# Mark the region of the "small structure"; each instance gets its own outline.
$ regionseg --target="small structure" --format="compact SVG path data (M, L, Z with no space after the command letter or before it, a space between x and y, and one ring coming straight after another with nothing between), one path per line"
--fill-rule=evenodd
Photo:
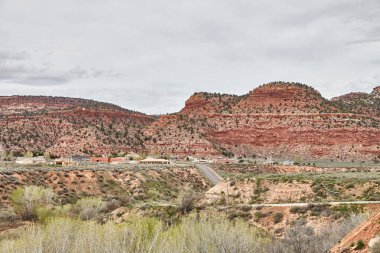
M165 159L148 158L147 158L145 159L140 161L140 164L170 164L170 161Z
M283 162L282 165L287 166L293 166L294 165L294 161L287 160Z
M67 166L71 165L71 161L69 159L57 158L59 159L55 159L53 164L56 165Z
M70 160L75 163L82 163L90 160L90 156L86 155L74 155L70 157Z
M113 157L115 158L110 158L110 161L108 162L115 164L121 163L125 163L127 160L127 158L125 157Z
M132 160L137 160L141 158L142 157L138 154L133 152L131 152L127 154L126 157L128 160L131 160L132 157Z
M124 163L128 160L127 159L126 157L108 157L104 156L102 157L91 157L90 161L94 163L114 163L112 164Z
M219 157L213 161L213 163L218 164L234 164L235 162L235 160L234 159L230 159L221 157Z
M210 160L200 159L198 160L194 160L195 163L212 163L215 161Z
M57 158L59 159L55 159L53 163L54 165L69 166L78 166L79 164L80 163L71 158Z
M91 157L90 161L96 163L108 163L110 162L110 158L108 157Z
M264 164L268 165L272 165L275 164L275 163L272 158L272 156L270 156L269 159L266 160Z
M184 158L186 161L193 162L197 159L191 156L187 156Z
M15 164L25 165L40 164L44 164L46 163L46 159L42 156L38 156L40 157L33 157L29 158L25 157L20 157L16 158Z

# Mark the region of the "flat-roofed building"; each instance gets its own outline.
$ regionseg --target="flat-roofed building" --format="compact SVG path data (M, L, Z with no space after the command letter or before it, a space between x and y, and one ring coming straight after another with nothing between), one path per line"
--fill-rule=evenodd
M170 161L165 159L148 158L147 158L145 159L140 161L140 164L170 164Z
M110 158L108 157L91 157L90 161L96 163L108 163L110 162Z
M44 164L46 163L46 159L43 157L30 157L32 158L24 157L17 157L15 163L18 164L26 165L37 164Z

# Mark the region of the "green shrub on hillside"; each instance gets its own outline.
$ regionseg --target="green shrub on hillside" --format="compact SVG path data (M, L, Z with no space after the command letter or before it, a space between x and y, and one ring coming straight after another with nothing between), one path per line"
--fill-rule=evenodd
M55 195L52 189L35 186L27 186L23 188L18 188L11 193L10 198L12 202L14 208L17 214L21 216L24 219L35 219L37 214L36 213L37 209L48 205L52 204Z

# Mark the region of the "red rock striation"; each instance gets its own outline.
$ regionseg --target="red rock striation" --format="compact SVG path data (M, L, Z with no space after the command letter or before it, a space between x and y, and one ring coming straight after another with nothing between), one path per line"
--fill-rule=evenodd
M351 160L361 159L365 160L378 159L380 155L380 141L379 118L375 115L376 107L368 109L367 114L363 106L359 111L354 105L349 106L324 99L317 90L302 84L277 82L264 85L243 96L237 96L203 93L195 93L186 103L185 108L178 113L167 118L162 118L144 129L144 133L149 137L145 145L156 153L181 155L190 154L205 156L225 155L230 156L251 156L255 155L294 159L298 157L318 159Z
M35 151L48 151L56 155L67 155L81 153L104 154L130 150L158 154L168 154L182 156L192 155L200 157L229 156L257 156L292 159L299 158L345 160L380 160L380 87L375 88L371 94L353 93L336 98L330 101L322 97L318 91L304 84L276 82L260 86L246 95L241 96L212 93L196 93L187 100L184 108L178 113L161 116L158 120L154 117L121 108L115 105L82 99L47 97L0 97L0 120L1 142L6 150Z
M42 152L47 151L56 156L62 156L87 153L92 154L105 154L131 150L143 150L143 142L140 131L142 127L152 122L155 118L140 113L127 110L114 105L90 100L56 97L11 96L13 97L0 97L0 120L1 142L4 149L11 151L19 151L21 154L26 151Z

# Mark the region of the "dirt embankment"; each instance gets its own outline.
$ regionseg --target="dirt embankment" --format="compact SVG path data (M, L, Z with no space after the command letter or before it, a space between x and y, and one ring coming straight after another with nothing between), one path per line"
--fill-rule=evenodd
M294 178L289 177L261 178L259 177L234 180L222 182L209 190L206 194L206 203L243 203L247 204L272 203L316 202L365 200L380 200L380 191L379 182L346 180L348 181L333 181L336 179L327 179L315 177L316 178L310 178L306 177Z
M373 239L380 236L380 211L374 215L370 219L364 222L357 227L344 238L343 238L339 244L334 247L331 251L331 253L345 253L358 252L365 253L370 252L369 246L369 242ZM364 248L360 250L356 249L355 247L360 240L364 242Z
M27 185L34 185L48 187L52 188L57 194L61 203L72 202L81 197L88 196L101 196L105 197L114 196L124 196L139 201L168 201L177 197L181 191L204 191L209 188L209 184L198 172L195 168L174 168L170 168L118 169L100 170L102 169L92 170L57 169L45 170L46 169L10 171L0 172L0 197L3 205L9 204L9 195L15 188Z

